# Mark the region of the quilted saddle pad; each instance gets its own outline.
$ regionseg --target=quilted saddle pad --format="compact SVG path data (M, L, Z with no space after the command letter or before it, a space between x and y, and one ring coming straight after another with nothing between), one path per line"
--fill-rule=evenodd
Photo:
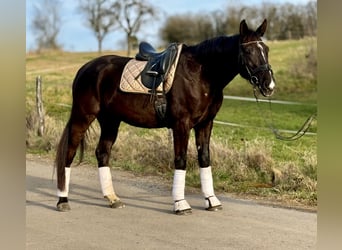
M123 71L120 82L120 89L125 92L134 93L142 93L149 94L150 90L143 85L141 81L141 73L145 66L148 61L142 61L134 59L131 59L126 65ZM177 50L177 55L174 63L170 68L169 73L165 77L164 82L158 86L157 91L162 93L163 88L163 84L166 93L171 89L175 74L176 68L177 67L180 54L182 46L182 44L179 44Z

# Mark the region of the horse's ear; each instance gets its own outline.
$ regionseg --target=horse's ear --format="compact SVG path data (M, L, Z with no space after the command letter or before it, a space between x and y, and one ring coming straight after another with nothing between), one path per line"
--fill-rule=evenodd
M261 36L263 36L266 30L267 26L267 19L264 19L263 23L257 28L256 33L260 35Z
M247 33L247 32L249 29L245 20L242 20L240 23L240 35L248 34Z

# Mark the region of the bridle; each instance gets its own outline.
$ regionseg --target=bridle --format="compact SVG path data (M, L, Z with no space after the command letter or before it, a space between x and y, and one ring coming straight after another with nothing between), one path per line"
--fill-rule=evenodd
M256 87L260 88L258 76L257 78L256 74L262 71L270 71L273 76L273 72L270 64L266 63L261 65L254 69L250 69L246 63L244 53L242 49L242 46L246 46L246 45L263 43L262 41L251 41L249 42L241 43L239 49L239 60L241 61L241 65L244 66L248 74L248 80L252 85L255 89Z
M271 68L271 65L266 62L265 60L265 64L261 65L256 68L252 70L249 68L245 60L244 53L241 47L246 45L264 43L261 41L251 41L249 42L242 43L240 44L239 53L239 59L241 63L241 65L245 67L248 74L249 79L248 79L251 84L253 85L254 89L254 95L256 99L260 113L264 112L261 110L256 92L256 88L260 89L259 80L256 75L258 72L265 71L270 71L273 76L273 72ZM305 122L299 130L293 135L288 137L286 136L281 135L277 129L273 126L273 119L271 115L271 123L268 124L269 127L272 131L276 137L278 139L287 141L291 141L296 140L300 138L306 133L310 126L312 122L316 117L316 113L310 116ZM272 111L271 107L271 99L269 99L270 111ZM264 116L265 122L266 124L268 123ZM272 116L272 112L270 113Z

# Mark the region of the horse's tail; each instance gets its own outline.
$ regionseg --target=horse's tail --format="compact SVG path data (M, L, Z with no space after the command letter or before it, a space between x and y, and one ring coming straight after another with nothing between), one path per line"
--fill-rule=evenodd
M70 132L71 124L70 120L69 120L65 127L58 145L56 155L55 162L55 166L57 173L57 186L59 190L63 191L65 188L65 168L67 165L67 158L68 147Z
M69 120L66 125L63 132L57 148L56 156L55 161L55 167L57 171L57 186L59 190L63 191L65 187L65 167L67 166L68 152L68 147L70 132L71 125L71 121ZM79 165L83 160L84 156L84 152L86 148L86 139L84 135L80 142L79 149Z

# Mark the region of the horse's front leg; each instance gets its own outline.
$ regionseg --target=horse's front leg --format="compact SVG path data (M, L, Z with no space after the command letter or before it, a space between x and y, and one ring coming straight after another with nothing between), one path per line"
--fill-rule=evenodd
M188 141L189 137L190 129L181 129L173 129L174 146L174 150L175 158L174 160L175 168L172 191L172 196L174 203L174 212L178 215L182 215L191 214L192 212L191 206L189 204L185 199L184 195L185 189L186 166ZM183 126L178 126L181 127Z
M195 131L196 143L198 154L198 160L200 168L200 173L201 187L205 200L205 206L206 210L213 211L222 210L222 204L216 196L214 192L212 173L212 170L210 160L210 150L209 148L211 132L213 124L213 121L207 122L209 123L199 125L199 126L195 127Z

